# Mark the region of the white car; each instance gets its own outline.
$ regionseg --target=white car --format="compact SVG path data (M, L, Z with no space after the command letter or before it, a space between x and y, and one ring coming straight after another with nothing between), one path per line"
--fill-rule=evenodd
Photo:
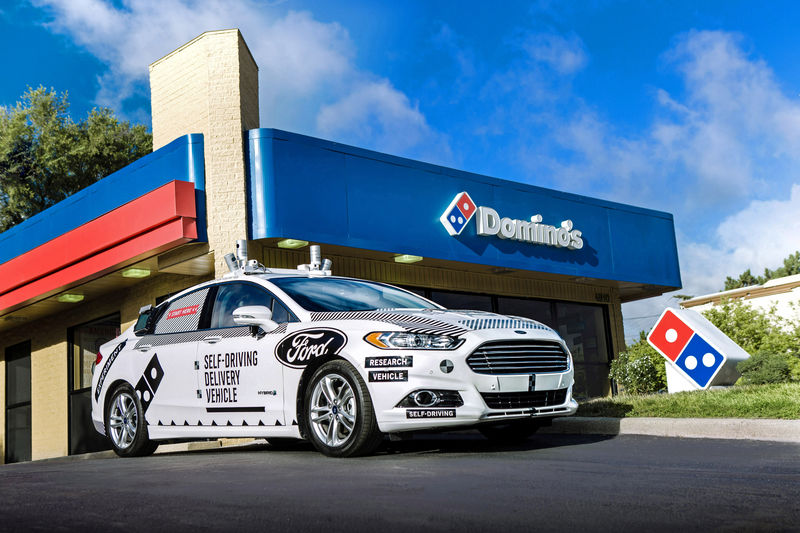
M96 430L108 436L118 456L152 454L160 441L254 436L275 442L285 439L308 439L323 454L340 457L368 454L376 448L385 434L476 426L489 438L523 439L554 417L574 414L578 406L572 397L573 363L566 344L553 329L531 319L474 311L448 310L413 293L382 283L330 276L329 263L304 265L295 270L271 270L245 260L229 261L233 274L185 290L154 308L143 308L136 324L100 349L92 382L92 417Z

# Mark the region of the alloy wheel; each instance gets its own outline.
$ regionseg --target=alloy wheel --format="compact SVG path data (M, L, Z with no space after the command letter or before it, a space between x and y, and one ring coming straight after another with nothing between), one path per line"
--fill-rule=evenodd
M350 439L354 432L357 413L357 405L352 387L346 379L339 374L331 373L323 376L317 383L312 392L310 411L310 425L318 439L328 446L333 447L340 447Z

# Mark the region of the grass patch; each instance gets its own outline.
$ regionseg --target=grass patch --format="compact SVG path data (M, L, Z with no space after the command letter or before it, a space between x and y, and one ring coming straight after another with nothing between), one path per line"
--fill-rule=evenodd
M800 382L780 384L738 386L717 390L684 392L673 394L633 395L619 395L612 398L602 398L580 404L576 416L603 417L617 417L718 418L758 418L781 419L800 419Z

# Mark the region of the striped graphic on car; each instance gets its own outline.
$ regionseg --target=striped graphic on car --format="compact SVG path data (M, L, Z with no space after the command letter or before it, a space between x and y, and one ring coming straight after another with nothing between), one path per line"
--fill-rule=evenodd
M311 314L311 321L359 320L370 320L388 323L402 327L411 333L437 335L451 335L456 336L464 334L467 330L459 326L428 318L404 314L375 311L354 311L350 312L316 312Z

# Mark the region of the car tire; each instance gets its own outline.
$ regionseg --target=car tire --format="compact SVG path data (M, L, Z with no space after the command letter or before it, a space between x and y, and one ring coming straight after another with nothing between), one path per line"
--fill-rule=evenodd
M107 404L105 417L106 433L116 454L121 457L131 457L152 455L158 447L158 443L149 439L147 426L141 401L136 392L129 384L123 384L114 390L110 399Z
M369 454L374 451L381 442L383 436L378 427L371 399L365 383L356 370L345 360L333 360L322 365L313 375L304 392L304 418L305 432L314 447L323 454L334 457L350 457Z
M537 422L529 420L524 420L520 421L511 421L499 424L480 427L479 430L487 439L495 443L502 444L520 444L526 441L538 430L540 426Z

